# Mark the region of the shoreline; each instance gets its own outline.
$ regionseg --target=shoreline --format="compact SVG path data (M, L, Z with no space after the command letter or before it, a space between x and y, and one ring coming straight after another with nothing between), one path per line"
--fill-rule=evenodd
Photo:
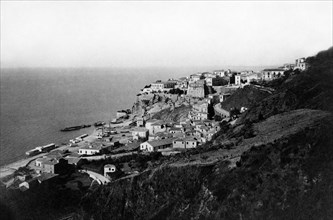
M25 158L6 164L0 166L0 180L1 180L6 177L12 175L18 168L27 166L32 161L44 156L48 154L49 152L45 152L47 153L42 153L34 156L28 157L26 156ZM59 150L68 150L72 152L76 152L82 145L94 142L97 138L98 129L95 127L93 131L82 141L77 144L79 145L75 147L71 147L67 145L63 145L50 151L50 152L54 151ZM124 121L124 122L117 124L110 124L110 127L116 128L117 127L124 127L129 125L134 117L134 115L132 115L129 119Z
M24 158L8 164L2 165L0 167L0 180L8 176L13 174L18 168L27 166L30 162L36 159L44 156L49 153L49 152L45 152L34 156L28 157L27 156ZM85 143L93 142L96 138L97 133L97 129L95 128L92 133L87 136L84 140L79 143L77 147L71 147L67 145L63 145L50 151L51 153L52 151L61 150L75 150L80 147L81 147L82 144L87 144Z

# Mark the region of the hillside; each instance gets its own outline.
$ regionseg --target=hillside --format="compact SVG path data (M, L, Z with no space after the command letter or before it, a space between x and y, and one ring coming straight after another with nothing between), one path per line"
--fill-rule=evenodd
M333 112L333 48L331 48L326 51L321 52L317 56L308 58L310 65L309 69L307 71L300 73L296 72L290 74L295 74L272 82L267 85L270 86L275 87L276 91L271 95L254 104L242 117L240 121L242 124L245 120L254 121L258 121L279 113L301 108L318 109L325 110Z
M199 148L165 159L163 163L157 167L153 167L140 175L132 178L114 182L106 186L102 186L86 195L81 202L83 217L95 219L333 219L333 135L333 109L332 76L333 64L332 47L330 49L308 59L311 66L307 71L300 73L296 71L288 74L282 78L264 85L275 89L274 93L265 93L251 86L239 91L225 103L225 108L246 106L250 109L240 117L235 128L224 124L214 140Z
M242 154L235 168L231 168L230 161L226 160L199 166L198 163L186 163L182 166L173 166L173 162L165 163L134 178L115 182L107 186L98 188L85 197L82 202L84 216L96 219L237 219L304 219L313 215L314 219L323 219L333 217L333 208L329 205L333 203L332 192L329 188L333 186L330 176L333 169L332 137L324 131L333 129L332 116L327 112L308 110L301 110L271 117L263 122L256 125L257 136L266 140L254 147L251 140L243 140L240 145L249 149ZM300 118L301 124L297 129L290 128L291 124L287 125L289 131L273 137L274 131L283 131L285 125L292 117L295 122ZM272 122L280 121L273 127Z
M247 85L249 86L246 86L242 89L237 89L230 97L225 100L227 101L222 102L221 105L223 109L230 111L230 109L235 108L240 109L241 107L245 107L249 108L253 104L266 97L270 95L270 93L264 90L258 88L252 85Z
M152 119L161 119L167 121L178 121L183 118L187 118L188 117L188 113L190 112L192 107L190 106L186 106L182 105L184 106L177 107L171 110L170 108L165 109L153 115Z

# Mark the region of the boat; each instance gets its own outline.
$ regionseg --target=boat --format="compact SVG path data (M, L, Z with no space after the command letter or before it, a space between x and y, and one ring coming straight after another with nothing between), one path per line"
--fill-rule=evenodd
M59 130L63 132L70 131L78 130L84 128L91 127L91 125L79 125L81 126L77 126L67 127L66 128Z

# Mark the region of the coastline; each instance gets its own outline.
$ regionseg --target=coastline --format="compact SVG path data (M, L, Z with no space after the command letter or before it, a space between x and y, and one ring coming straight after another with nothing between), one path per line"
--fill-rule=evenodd
M49 153L42 153L37 155L29 157L24 158L8 164L2 165L0 167L0 180L1 180L13 174L18 168L27 166L32 161L44 156ZM79 145L75 147L71 147L68 145L63 145L51 151L50 152L58 150L68 150L72 152L76 152L79 148L86 144L88 144L94 142L97 138L98 129L97 131L96 127L85 139L77 144ZM124 127L129 125L132 121L133 117L136 115L132 115L129 119L124 121L124 122L117 124L110 124L111 127Z
M0 180L14 173L18 168L27 166L30 162L36 159L44 156L49 153L42 153L34 156L28 157L27 157L11 163L0 166ZM63 145L50 151L50 152L58 150L67 150L72 151L76 150L84 144L94 142L92 141L96 140L97 131L95 128L94 131L85 138L84 141L80 142L77 147L71 147L67 145Z

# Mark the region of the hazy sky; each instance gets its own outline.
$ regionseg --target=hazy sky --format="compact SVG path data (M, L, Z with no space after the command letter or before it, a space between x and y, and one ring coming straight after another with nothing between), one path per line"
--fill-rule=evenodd
M21 1L13 2L1 2L1 67L116 67L183 66L266 65L282 64L288 62L294 62L295 58L312 55L321 50L329 48L332 44L332 1L320 2L316 1L310 2L245 2L241 1L207 2L111 2L104 1L98 2L63 2L50 1L46 2Z

